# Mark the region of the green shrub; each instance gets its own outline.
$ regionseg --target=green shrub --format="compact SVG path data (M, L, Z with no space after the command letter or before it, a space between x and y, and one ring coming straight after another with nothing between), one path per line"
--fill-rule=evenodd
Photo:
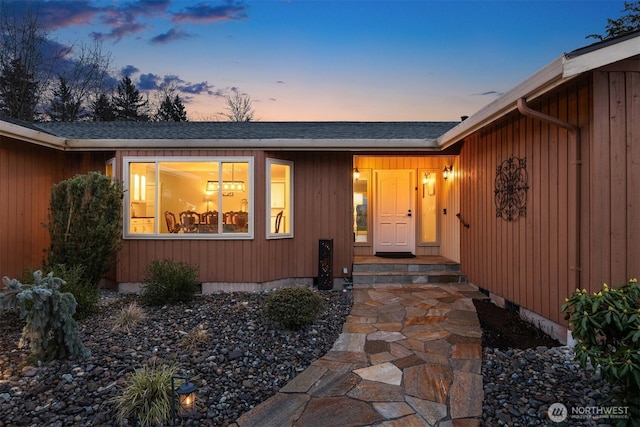
M180 303L190 301L198 290L198 269L186 263L167 260L156 260L151 262L145 271L144 282L141 295L141 300L144 304L154 306Z
M123 193L121 184L113 181L110 177L95 172L87 175L79 175L52 186L48 222L47 226L50 236L50 246L47 252L48 269L57 265L65 265L69 268L80 265L84 266L83 275L84 282L96 287L104 274L108 272L115 262L115 255L122 243L122 201Z
M69 267L62 265L57 265L53 267L54 275L62 278L65 282L61 287L61 292L68 292L74 295L77 304L75 318L78 319L84 319L97 312L99 303L99 288L86 281L84 274L84 266L80 265Z
M640 287L636 279L632 279L628 283L617 288L610 288L605 283L603 289L590 295L584 290L577 289L561 308L565 314L565 319L569 320L573 336L577 341L575 348L575 356L582 368L586 368L588 361L594 368L599 368L601 377L621 392L610 395L609 402L618 406L628 406L630 419L612 420L618 425L636 425L640 420Z
M275 290L266 297L264 305L264 313L266 318L271 321L278 323L287 329L298 330L313 323L323 307L323 299L311 289L306 287L289 287Z
M61 293L60 289L64 284L63 280L54 276L53 272L43 277L40 270L33 273L33 284L23 284L16 279L2 278L5 288L4 293L0 293L0 309L16 310L25 323L19 345L23 347L28 344L32 359L48 361L54 359L76 358L88 356L89 352L82 343L79 336L77 324L73 316L76 309L76 302L74 296L69 292Z
M126 382L122 395L114 397L112 401L115 405L118 421L137 419L141 426L168 425L171 421L171 401L174 397L171 388L171 377L176 375L177 369L172 365L163 365L159 366L145 366L135 371Z

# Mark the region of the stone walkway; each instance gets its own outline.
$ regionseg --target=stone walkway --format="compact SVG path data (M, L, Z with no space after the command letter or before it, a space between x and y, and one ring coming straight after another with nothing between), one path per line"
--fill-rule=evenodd
M354 305L341 334L329 352L292 380L274 396L238 419L237 427L297 427L400 426L404 427L423 426L480 426L483 397L481 369L482 360L481 331L471 297L482 296L472 286L464 284L445 284L441 285L374 285L370 287L356 286L353 291Z

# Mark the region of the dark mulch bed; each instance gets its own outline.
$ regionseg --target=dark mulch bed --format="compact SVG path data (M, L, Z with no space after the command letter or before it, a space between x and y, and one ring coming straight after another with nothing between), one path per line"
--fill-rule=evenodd
M487 347L503 349L512 348L522 349L535 348L539 346L552 347L561 346L561 343L553 339L531 324L521 319L519 315L516 311L503 309L488 301L484 300L473 300L483 332L482 343L483 347Z

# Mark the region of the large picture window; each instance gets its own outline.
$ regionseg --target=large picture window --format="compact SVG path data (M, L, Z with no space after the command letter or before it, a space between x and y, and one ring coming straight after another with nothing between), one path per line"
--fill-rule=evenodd
M272 238L291 237L293 234L293 163L288 161L273 159L267 159L267 177L266 181L267 185L266 191L267 197L267 202L266 211L268 216L267 221L267 237Z
M124 161L125 213L125 237L152 236L161 236L167 238L187 238L200 239L223 238L250 238L253 234L253 214L252 210L253 190L253 159L245 157L231 158L212 158L192 157L164 159L127 157Z

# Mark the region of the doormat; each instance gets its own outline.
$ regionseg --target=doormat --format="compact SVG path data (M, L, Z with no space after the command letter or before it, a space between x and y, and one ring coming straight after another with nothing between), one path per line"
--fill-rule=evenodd
M375 256L383 258L395 258L399 259L406 258L415 258L415 255L409 252L377 252L376 251Z

